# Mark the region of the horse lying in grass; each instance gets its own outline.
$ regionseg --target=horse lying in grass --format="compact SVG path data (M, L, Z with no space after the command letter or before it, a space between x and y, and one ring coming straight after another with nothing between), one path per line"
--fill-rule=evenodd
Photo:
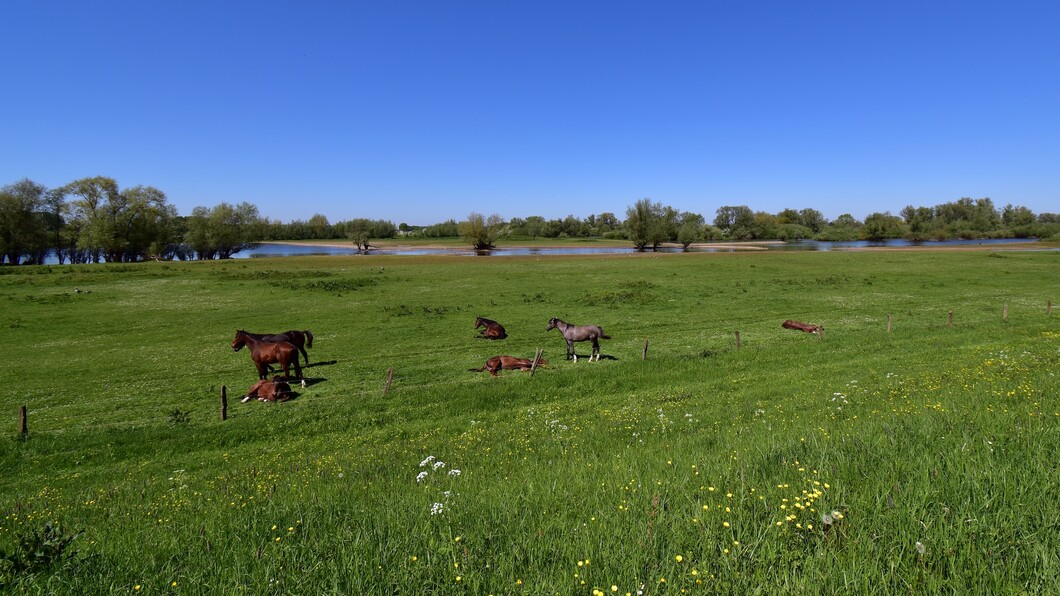
M251 387L241 401L241 403L245 403L255 398L262 402L267 401L273 402L278 401L286 401L292 397L292 393L290 385L277 375L271 380L260 380Z
M520 370L527 371L533 369L533 359L519 358L507 355L500 355L489 358L484 366L480 368L472 368L467 370L474 372L488 371L493 376L498 376L499 370ZM546 360L542 359L538 361L538 367L548 363Z
M481 338L488 339L505 339L507 335L506 331L502 325L495 321L482 317L476 317L475 328L484 327L480 332Z
M589 359L591 363L594 355L599 361L600 355L599 339L611 339L611 337L605 334L602 328L596 325L573 325L556 318L551 318L545 330L559 329L565 339L567 346L567 360L573 358L577 363L577 356L574 349L574 342L591 341L592 351Z
M783 328L802 331L807 333L818 334L818 335L825 330L823 326L813 324L809 324L791 320L785 320L782 324Z

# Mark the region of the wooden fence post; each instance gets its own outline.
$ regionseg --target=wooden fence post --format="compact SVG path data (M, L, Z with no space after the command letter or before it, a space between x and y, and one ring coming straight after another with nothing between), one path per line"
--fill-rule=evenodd
M1052 311L1052 307L1053 305L1051 301L1052 300L1048 301L1047 302L1047 315L1051 315Z
M647 338L644 343L644 345L642 353L642 360L646 360L648 349L649 344L649 340Z
M888 316L887 327L887 331L888 335L892 335L892 316L890 313Z
M948 327L952 327L953 325L953 311L949 311L948 316Z
M220 417L223 422L227 419L227 410L228 406L227 395L227 389L225 385L222 385L221 392L221 402Z
M388 394L390 389L394 370L392 366L388 370L384 390L384 395Z
M1008 310L1007 304L1006 302L1003 306L1003 322L1007 322L1007 318Z
M24 437L28 434L27 407L26 405L21 405L19 413L19 434Z
M741 345L741 340L740 331L736 330L735 333L736 349L740 349Z
M535 353L535 356L532 363L530 371L530 376L533 377L537 367L539 365L541 358L543 352L541 348L538 348Z

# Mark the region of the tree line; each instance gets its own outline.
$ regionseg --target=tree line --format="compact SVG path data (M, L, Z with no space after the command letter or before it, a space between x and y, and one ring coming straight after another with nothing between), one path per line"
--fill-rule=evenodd
M52 190L27 178L0 188L0 264L40 264L50 255L60 263L131 262L149 260L224 259L264 241L349 239L360 249L369 249L371 240L399 237L461 238L475 248L488 249L503 239L566 238L602 238L628 240L638 249L657 248L667 242L687 247L697 242L764 240L791 241L809 239L832 241L906 239L914 241L989 238L1036 238L1060 240L1060 214L1034 213L1025 207L1008 204L998 210L989 198L964 198L930 207L907 206L897 215L874 212L861 221L846 213L831 221L815 208L785 209L775 214L751 209L744 205L719 207L710 222L700 213L681 211L645 197L627 208L624 220L610 211L581 218L548 219L535 215L504 220L501 216L471 213L465 221L450 220L425 226L362 218L332 223L322 214L286 223L261 217L256 206L248 202L195 207L189 216L180 216L161 190L147 185L121 189L113 178L99 176L79 179Z

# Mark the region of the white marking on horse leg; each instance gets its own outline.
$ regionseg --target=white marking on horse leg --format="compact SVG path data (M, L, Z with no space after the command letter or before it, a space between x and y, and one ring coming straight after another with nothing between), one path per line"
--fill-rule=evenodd
M246 395L241 401L241 403L245 403L249 401L254 397L250 395Z
M576 364L577 361L577 355L575 352L573 355L573 359Z

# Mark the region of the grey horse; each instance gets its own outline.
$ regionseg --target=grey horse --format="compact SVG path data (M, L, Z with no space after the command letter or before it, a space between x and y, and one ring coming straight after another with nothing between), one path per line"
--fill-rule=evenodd
M576 363L577 357L574 348L574 342L591 341L592 345L592 351L589 360L592 361L594 356L599 360L600 356L599 339L611 339L599 325L573 325L556 318L551 318L545 331L559 329L565 339L567 346L567 360L573 358Z

